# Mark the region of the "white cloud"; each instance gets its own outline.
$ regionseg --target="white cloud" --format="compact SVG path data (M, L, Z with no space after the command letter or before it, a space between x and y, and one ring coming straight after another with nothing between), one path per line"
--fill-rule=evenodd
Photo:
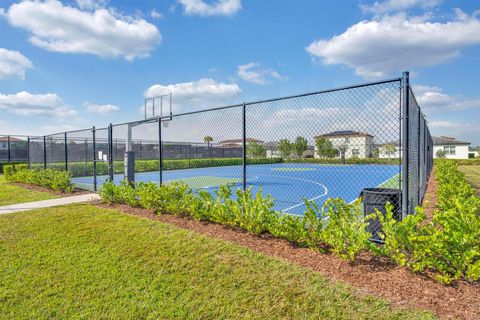
M85 104L84 102L84 106L87 112L101 114L108 114L116 112L120 110L121 109L117 106L110 104L101 105L97 104L94 104L86 102Z
M162 19L163 17L163 15L159 12L154 9L152 11L151 9L150 16L154 19Z
M478 12L469 16L457 9L456 19L444 23L426 21L424 17L409 18L404 14L399 14L392 16L386 16L380 20L362 21L350 27L343 33L330 39L325 39L316 40L305 49L313 56L318 58L327 65L340 64L353 68L357 74L367 78L378 78L415 67L431 66L444 63L457 57L462 49L480 44L480 21Z
M440 4L442 0L388 0L384 1L377 1L372 5L361 5L362 11L375 14L382 14L390 12L401 11L409 9L414 7L418 7L426 9L432 8Z
M21 79L25 79L25 71L28 69L33 68L32 62L27 58L17 51L13 51L2 48L0 48L0 79L11 78L15 77Z
M454 96L449 95L443 92L441 88L428 86L422 86L414 86L414 92L416 96L417 101L421 108L427 112L442 111L459 111L469 109L476 108L480 109L480 99L477 99L458 95Z
M241 4L241 0L217 0L210 4L203 0L177 0L182 4L184 8L184 13L188 15L212 16L216 15L220 15L229 16L234 14L242 8Z
M260 63L253 62L243 65L239 65L237 72L238 76L245 81L257 84L265 84L270 83L272 79L281 79L283 78L278 72L273 69L269 68L262 68Z
M76 0L76 2L79 8L88 10L92 10L106 7L108 3L108 0Z
M156 44L161 42L161 35L155 26L142 19L129 16L123 16L109 9L97 9L93 11L82 11L74 7L64 6L59 0L48 0L44 2L32 1L25 1L14 4L8 9L6 15L11 25L27 30L31 34L30 43L50 51L69 53L83 53L97 55L104 58L123 57L128 60L148 56Z
M0 110L4 110L7 112L22 116L37 116L62 117L72 115L76 113L74 109L64 103L61 97L56 94L49 93L45 94L33 94L23 91L15 94L0 94Z
M218 82L212 79L201 79L196 81L172 84L164 85L156 84L149 87L145 93L145 97L149 98L161 95L172 93L173 109L177 112L182 109L189 108L188 110L197 109L201 107L213 107L216 105L225 103L229 99L238 95L241 91L240 87L234 83L226 83Z

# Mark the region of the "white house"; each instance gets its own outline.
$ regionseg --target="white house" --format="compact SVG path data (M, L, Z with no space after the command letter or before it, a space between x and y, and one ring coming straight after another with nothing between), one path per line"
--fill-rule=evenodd
M348 130L343 131L337 131L315 136L314 139L317 140L321 138L325 138L332 143L333 148L339 150L338 157L342 157L343 152L346 159L351 158L364 158L371 157L374 145L373 140L374 136L367 133L360 132ZM320 158L321 156L318 151L315 145L315 157Z
M433 154L434 158L437 158L437 152L442 151L444 152L446 158L453 159L468 159L469 155L469 150L470 142L456 140L456 139L452 137L441 136L439 137L432 137L433 141Z
M401 150L398 140L393 142L389 142L382 144L378 146L378 157L386 159L391 158L396 158L396 159L400 158Z

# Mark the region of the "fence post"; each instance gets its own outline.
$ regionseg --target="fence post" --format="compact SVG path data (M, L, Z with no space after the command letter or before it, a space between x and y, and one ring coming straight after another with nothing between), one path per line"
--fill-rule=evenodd
M402 118L403 130L402 135L402 175L402 220L405 219L409 212L409 72L403 72L402 83Z
M163 176L163 152L162 133L162 124L161 117L159 117L158 128L159 148L159 185L161 186L163 182L162 180Z
M44 169L48 168L47 167L47 159L46 142L46 136L43 136L43 157Z
M108 160L108 172L110 180L111 181L113 182L114 177L113 158L113 127L111 123L110 122L108 129L108 151L109 155Z
M10 150L11 148L10 135L7 135L7 162L10 163L11 161L11 150Z
M243 135L242 144L243 145L242 156L243 161L242 162L242 182L243 190L246 190L246 182L247 176L246 178L247 172L246 173L247 159L247 148L246 121L246 105L247 104L243 103L242 108L242 131Z
M92 127L92 128L93 148L93 170L94 180L93 182L94 186L94 191L97 191L97 170L96 151L96 133L95 126ZM88 144L87 145L88 147Z
M68 171L68 151L67 136L67 132L65 132L64 135L64 140L65 148L64 146L65 156L65 171Z
M30 136L28 136L27 139L27 157L28 169L31 169L30 152Z

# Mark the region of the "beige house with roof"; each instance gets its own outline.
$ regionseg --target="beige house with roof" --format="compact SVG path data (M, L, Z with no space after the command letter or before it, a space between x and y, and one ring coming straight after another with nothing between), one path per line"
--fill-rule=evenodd
M336 131L316 136L314 136L315 141L321 138L325 138L332 143L333 148L339 150L338 155L340 159L343 155L346 159L353 158L367 158L372 156L373 147L374 145L373 140L374 136L367 133L349 130L345 130L343 131ZM315 158L321 158L316 145L315 147Z

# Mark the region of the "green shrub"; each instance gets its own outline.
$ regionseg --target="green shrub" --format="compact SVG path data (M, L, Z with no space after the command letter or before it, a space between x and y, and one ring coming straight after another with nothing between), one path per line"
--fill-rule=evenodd
M332 247L332 251L343 258L353 261L358 253L371 247L371 243L369 240L373 235L366 230L367 224L361 206L360 200L356 200L353 204L347 204L343 199L337 198L328 198L325 203L322 210L322 217L329 219L321 237L325 243Z
M66 193L70 193L74 191L74 185L71 181L71 177L69 172L63 171L58 171L51 169L44 169L38 170L24 169L24 167L20 167L19 169L14 169L12 174L11 169L6 169L10 172L6 176L7 181L11 182L15 182L35 185L51 189L55 191L60 191Z

